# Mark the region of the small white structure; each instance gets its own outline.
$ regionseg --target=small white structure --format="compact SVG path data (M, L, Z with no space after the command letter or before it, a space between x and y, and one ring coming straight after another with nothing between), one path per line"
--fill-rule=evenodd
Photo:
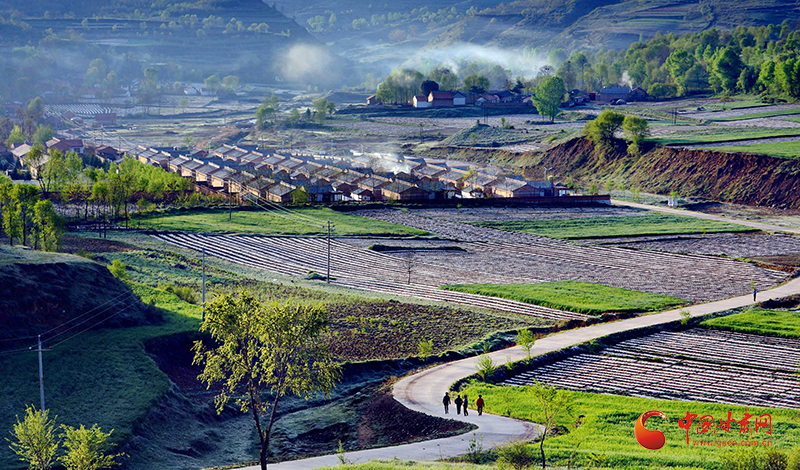
M430 108L432 105L432 103L428 101L428 97L424 95L415 95L413 98L413 106L416 108Z

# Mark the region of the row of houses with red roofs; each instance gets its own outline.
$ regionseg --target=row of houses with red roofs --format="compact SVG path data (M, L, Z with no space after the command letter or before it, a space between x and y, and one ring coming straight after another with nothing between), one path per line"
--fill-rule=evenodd
M271 154L254 149L224 145L204 155L186 155L172 156L167 152L144 147L130 149L125 152L145 164L158 166L192 180L196 185L209 191L226 193L242 201L248 200L255 201L264 200L277 203L304 201L315 203L326 203L346 201L419 201L497 197L506 198L525 198L563 196L567 194L567 188L557 183L524 181L520 179L493 175L483 172L419 163L404 171L382 174L366 169L354 168L344 163L332 164L325 160L319 161L310 155Z

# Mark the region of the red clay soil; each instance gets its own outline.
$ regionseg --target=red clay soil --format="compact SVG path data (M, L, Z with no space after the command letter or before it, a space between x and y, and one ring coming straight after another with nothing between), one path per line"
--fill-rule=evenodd
M592 143L583 137L569 141L550 150L541 157L540 165L554 168L557 174L583 180L610 179L637 187L644 191L662 194L676 191L683 196L690 196L748 205L800 208L800 159L790 159L748 154L737 154L709 151L649 146L641 157L628 156L624 142L618 140L614 147L603 155L595 151Z

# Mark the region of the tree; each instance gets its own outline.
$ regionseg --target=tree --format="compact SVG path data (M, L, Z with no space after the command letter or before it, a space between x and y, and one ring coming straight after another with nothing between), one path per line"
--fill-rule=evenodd
M484 76L475 74L472 74L464 78L462 90L465 92L475 94L481 94L488 90L491 84L488 78Z
M738 53L731 47L727 47L718 51L714 56L711 71L711 83L716 92L734 93L737 82L742 69L744 66Z
M316 111L317 120L320 124L324 123L327 115L332 114L335 110L335 103L324 98L320 97L320 98L315 99L312 103Z
M548 434L553 428L559 418L572 413L572 395L568 391L557 389L551 385L534 381L533 385L529 387L534 399L540 407L540 413L538 421L543 427L541 434L540 445L540 449L542 469L546 469L546 461L544 449L545 440Z
M538 110L539 114L550 117L552 123L560 111L559 108L564 97L565 93L565 88L564 81L559 77L555 76L551 76L544 79L541 84L537 87L534 102Z
M600 113L594 120L587 123L584 128L584 133L588 139L594 143L596 148L604 150L611 146L613 142L615 132L620 128L624 120L624 115L607 109Z
M526 328L519 331L517 337L517 343L525 352L526 350L527 360L530 361L531 357L531 350L535 342L535 338L533 332L529 329Z
M687 73L696 63L695 57L683 49L676 49L667 59L665 64L674 82L677 86L677 92L679 96L685 95L689 89L687 85L688 74Z
M420 86L420 90L423 95L427 96L433 91L438 91L440 87L438 83L432 80L424 80Z
M221 390L215 399L217 413L221 412L232 397L243 413L251 412L254 420L260 445L259 459L262 470L266 470L271 431L280 399L287 395L297 395L307 399L320 392L328 396L340 377L340 366L335 363L327 347L321 340L327 329L326 309L322 306L312 306L288 302L265 305L247 290L241 290L234 294L224 294L215 298L206 308L206 317L199 330L209 333L215 346L209 348L199 341L193 346L194 363L205 367L198 378L210 387L214 384L220 384ZM270 392L271 403L264 402L264 392Z
M57 251L63 234L63 219L55 210L50 200L40 200L34 204L33 213L34 247L43 251Z
M25 419L21 423L18 416L12 432L17 442L9 440L11 450L18 455L21 461L26 462L31 470L45 470L51 468L56 459L56 455L59 444L55 432L55 420L49 418L49 410L38 411L33 407L27 407Z
M640 145L650 134L650 129L649 124L646 119L631 115L626 115L622 123L623 133L624 136L630 143L628 147L628 153L632 155L638 156L641 150Z
M63 463L66 470L98 470L120 465L115 459L124 454L108 454L113 445L108 440L113 430L107 433L102 432L96 424L88 430L82 424L78 429L68 426L62 426L63 431L64 445L66 452L59 460Z
M233 94L237 92L239 88L239 77L234 75L230 75L223 78L221 86L222 86L223 90L227 93Z
M205 79L204 82L205 88L212 91L216 91L221 87L221 82L218 76L214 74Z
M13 148L14 144L20 144L25 142L25 137L23 132L19 125L14 125L13 129L10 132L9 136L6 140L5 145L9 148Z
M43 144L52 139L53 135L53 131L52 126L48 125L46 126L39 126L34 134L33 138L33 142L39 144Z

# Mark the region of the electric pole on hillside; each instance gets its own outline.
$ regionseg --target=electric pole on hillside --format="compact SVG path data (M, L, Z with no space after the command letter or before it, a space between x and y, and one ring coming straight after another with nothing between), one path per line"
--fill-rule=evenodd
M40 411L43 413L45 409L44 386L43 385L43 364L42 351L49 351L49 349L42 349L41 335L38 335L38 348L37 346L39 369L39 374L40 396ZM28 349L33 349L32 347Z
M326 283L330 284L330 269L331 259L330 255L331 245L331 233L335 226L331 224L329 219L326 226L323 226L323 228L327 228L327 268Z
M202 307L203 305L202 314L202 319L204 322L205 318L206 296L205 282L206 284L205 267L205 248L202 248Z

